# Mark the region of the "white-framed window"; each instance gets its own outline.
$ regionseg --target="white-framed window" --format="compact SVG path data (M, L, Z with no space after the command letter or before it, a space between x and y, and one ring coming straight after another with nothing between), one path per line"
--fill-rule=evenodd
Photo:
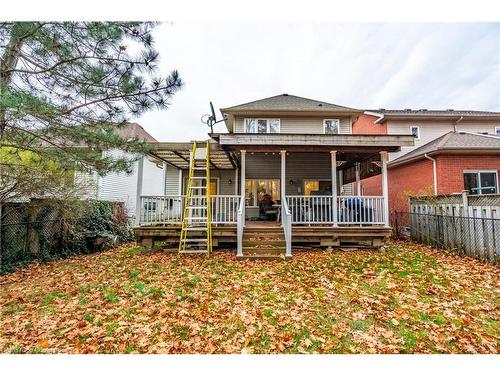
M419 140L420 138L420 130L419 126L411 126L410 128L410 132L415 138L415 139Z
M324 134L339 134L340 128L340 123L339 119L325 119L324 118L323 123Z
M494 170L464 170L464 189L466 190L471 194L498 194L498 171Z
M280 119L272 119L250 118L245 118L244 123L244 127L245 133L280 133Z
M495 128L495 132L494 134L498 136L500 136L500 126L496 127Z

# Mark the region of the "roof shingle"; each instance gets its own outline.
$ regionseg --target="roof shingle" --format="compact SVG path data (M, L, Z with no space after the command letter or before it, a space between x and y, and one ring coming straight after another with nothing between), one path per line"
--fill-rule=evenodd
M266 98L226 108L221 108L221 112L253 111L307 111L330 112L345 112L349 113L356 112L362 112L356 109L316 100L296 96L287 94L283 94Z
M498 149L500 154L500 136L488 135L463 132L452 132L447 133L424 145L419 147L392 161L391 164L399 164L418 157L424 156L426 154L449 150L470 150L487 151Z

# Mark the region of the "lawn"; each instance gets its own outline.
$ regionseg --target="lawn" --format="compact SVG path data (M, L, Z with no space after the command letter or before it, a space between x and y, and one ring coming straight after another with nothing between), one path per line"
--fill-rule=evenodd
M215 252L211 258L183 257L161 252L142 254L139 248L129 245L99 254L76 256L42 265L34 264L28 268L0 277L0 352L15 353L479 353L498 353L500 348L499 309L499 267L409 243L391 243L385 252L365 251L296 251L291 261L239 261L229 252Z

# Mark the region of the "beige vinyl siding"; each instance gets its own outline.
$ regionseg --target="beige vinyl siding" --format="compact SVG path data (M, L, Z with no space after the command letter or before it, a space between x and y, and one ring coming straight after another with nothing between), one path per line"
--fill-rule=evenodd
M280 117L280 132L286 134L324 134L323 125L323 120L337 118L340 120L340 128L339 130L340 134L352 134L352 126L350 117L306 117L302 118L296 117ZM245 133L244 124L244 118L236 118L235 120L234 133ZM269 118L278 118L276 117L270 116ZM258 117L261 118L268 118L266 117Z
M179 189L179 169L173 166L169 165L167 165L166 173L165 190L165 194L168 195L178 195L180 194Z
M407 120L388 120L387 125L388 134L411 134L411 126L418 126L420 130L420 139L415 139L415 146L409 147L402 147L401 152L388 154L391 161L405 154L410 151L427 143L449 132L454 130L454 121L441 121L417 120L413 121ZM492 134L494 134L495 126L499 126L498 123L491 121L477 121L463 120L456 125L456 130L474 133L482 132Z

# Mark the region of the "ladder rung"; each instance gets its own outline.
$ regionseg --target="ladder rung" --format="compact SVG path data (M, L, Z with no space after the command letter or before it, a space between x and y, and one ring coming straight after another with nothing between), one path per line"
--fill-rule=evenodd
M204 176L194 176L190 178L193 179L198 179L196 180L202 179L206 179L206 177Z
M200 249L202 250L181 250L180 253L189 253L187 254L192 253L190 254L195 253L208 253L208 250L204 249Z
M192 219L197 220L207 220L207 216L196 216L192 217L188 216L184 219L194 220Z
M202 167L193 167L193 170L206 170L206 167L200 166Z
M190 231L206 231L209 229L206 227L187 227L189 228L185 228L185 230Z
M207 238L196 238L192 239L182 239L183 242L190 243L207 242Z
M205 189L208 187L204 186L191 186L190 189Z
M207 206L188 206L190 207L185 207L188 209L207 209Z

